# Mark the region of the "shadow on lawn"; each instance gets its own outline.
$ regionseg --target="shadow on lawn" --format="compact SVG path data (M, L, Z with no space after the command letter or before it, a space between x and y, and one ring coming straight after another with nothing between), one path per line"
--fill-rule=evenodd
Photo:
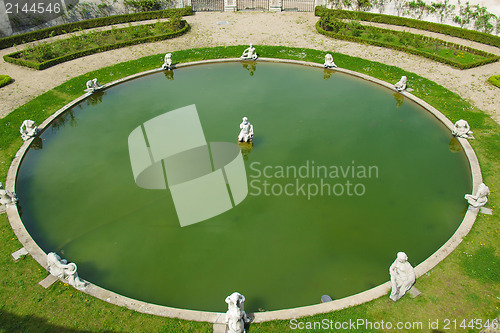
M47 332L77 333L112 332L118 332L113 330L100 330L96 331L73 329L48 323L47 319L31 315L21 316L0 310L0 332L34 332L38 333Z

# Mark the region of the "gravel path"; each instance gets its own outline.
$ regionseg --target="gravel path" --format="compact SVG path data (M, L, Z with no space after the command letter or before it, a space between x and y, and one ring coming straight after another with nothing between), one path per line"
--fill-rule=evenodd
M332 39L317 33L314 26L318 19L313 13L283 12L279 13L261 12L242 12L230 13L210 12L196 14L185 18L193 29L187 34L175 39L123 48L89 56L61 64L42 71L38 71L7 63L0 58L0 74L6 74L12 77L16 82L0 89L0 118L4 116L35 97L61 84L71 78L103 67L153 54L171 52L182 49L208 46L248 44L281 45L293 47L301 47L338 52L396 66L432 80L458 94L489 114L500 124L500 90L487 82L488 76L500 74L500 62L466 70L455 69L447 65L403 52L372 46ZM482 49L491 53L500 54L500 49L439 34L441 39ZM0 50L0 56L14 52L15 48ZM437 34L419 31L419 33L435 37ZM163 56L159 56L158 61L159 67L163 61ZM225 21L228 24L218 24Z

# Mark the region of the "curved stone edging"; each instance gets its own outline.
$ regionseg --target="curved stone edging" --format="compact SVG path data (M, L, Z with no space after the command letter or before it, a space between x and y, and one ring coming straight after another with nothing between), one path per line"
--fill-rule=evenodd
M187 320L215 323L223 323L225 319L225 313L189 310L157 305L136 300L123 296L90 283L83 292L112 304L123 306L136 311L144 313ZM378 286L360 293L330 302L296 308L255 313L253 322L257 323L274 320L284 320L334 311L361 304L386 295L391 287L389 281ZM471 229L477 216L477 211L468 210L461 224L451 238L433 254L415 268L417 278L428 272L449 255L462 241ZM23 246L41 266L47 269L46 254L35 242L29 234L23 224L16 206L9 206L6 211L11 226L16 235ZM473 193L475 193L482 182L482 176L477 157L469 142L465 139L458 138L467 156L471 170L473 185ZM8 171L5 189L15 192L15 185L20 164L33 139L24 142L18 151ZM453 128L453 123L439 111L424 101L404 90L403 95L423 107L448 127L451 132ZM62 113L91 95L91 93L86 93L63 107L46 119L39 127L42 133L50 123ZM331 70L352 75L394 90L393 85L381 80L349 70L340 68L336 68ZM240 58L229 58L191 62L175 65L174 69L202 64L232 62L240 62ZM164 71L160 68L132 75L103 85L104 89L139 77ZM321 64L292 60L269 58L259 58L258 61L288 63L323 68ZM224 295L220 295L222 300Z

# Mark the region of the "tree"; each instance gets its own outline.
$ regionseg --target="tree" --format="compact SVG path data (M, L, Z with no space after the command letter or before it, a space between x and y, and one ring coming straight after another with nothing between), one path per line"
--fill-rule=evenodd
M494 26L491 22L494 17L495 19L495 15L489 12L486 7L478 5L475 5L474 8L473 16L474 20L474 28L485 33L490 33L494 30Z
M351 0L331 0L332 3L335 8L340 9L348 9L352 7L352 5Z
M449 0L444 0L444 2L440 2L432 3L431 5L434 9L434 13L438 19L440 23L443 23L447 17L448 17L453 13L455 9L454 5L449 4Z
M407 0L394 0L394 4L396 9L397 15L397 16L401 16L406 5Z
M471 9L469 2L467 1L465 6L462 6L460 0L458 0L459 8L459 15L455 15L453 18L453 21L458 24L459 24L461 28L463 28L469 24L470 24L474 17L474 13Z
M373 0L372 2L373 6L374 6L378 9L379 13L383 13L385 10L386 0Z
M425 14L433 11L435 9L431 6L427 5L424 1L420 0L412 0L414 1L407 2L405 7L407 8L406 13L415 18L421 20L424 15Z
M365 11L370 9L374 6L373 5L370 0L354 0L355 10L357 11L361 11L359 10Z

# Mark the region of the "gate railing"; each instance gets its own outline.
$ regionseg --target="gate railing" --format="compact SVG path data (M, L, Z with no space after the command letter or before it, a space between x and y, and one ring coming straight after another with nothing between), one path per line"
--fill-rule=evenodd
M193 11L197 12L204 11L273 11L287 11L310 12L314 12L315 6L320 5L324 5L329 0L175 0L184 2L185 1L192 6Z
M269 0L237 0L237 10L245 10L268 11L269 9Z
M287 11L311 12L315 11L314 10L315 4L315 0L282 0L282 10Z
M191 0L192 10L196 12L205 11L224 11L224 0Z

